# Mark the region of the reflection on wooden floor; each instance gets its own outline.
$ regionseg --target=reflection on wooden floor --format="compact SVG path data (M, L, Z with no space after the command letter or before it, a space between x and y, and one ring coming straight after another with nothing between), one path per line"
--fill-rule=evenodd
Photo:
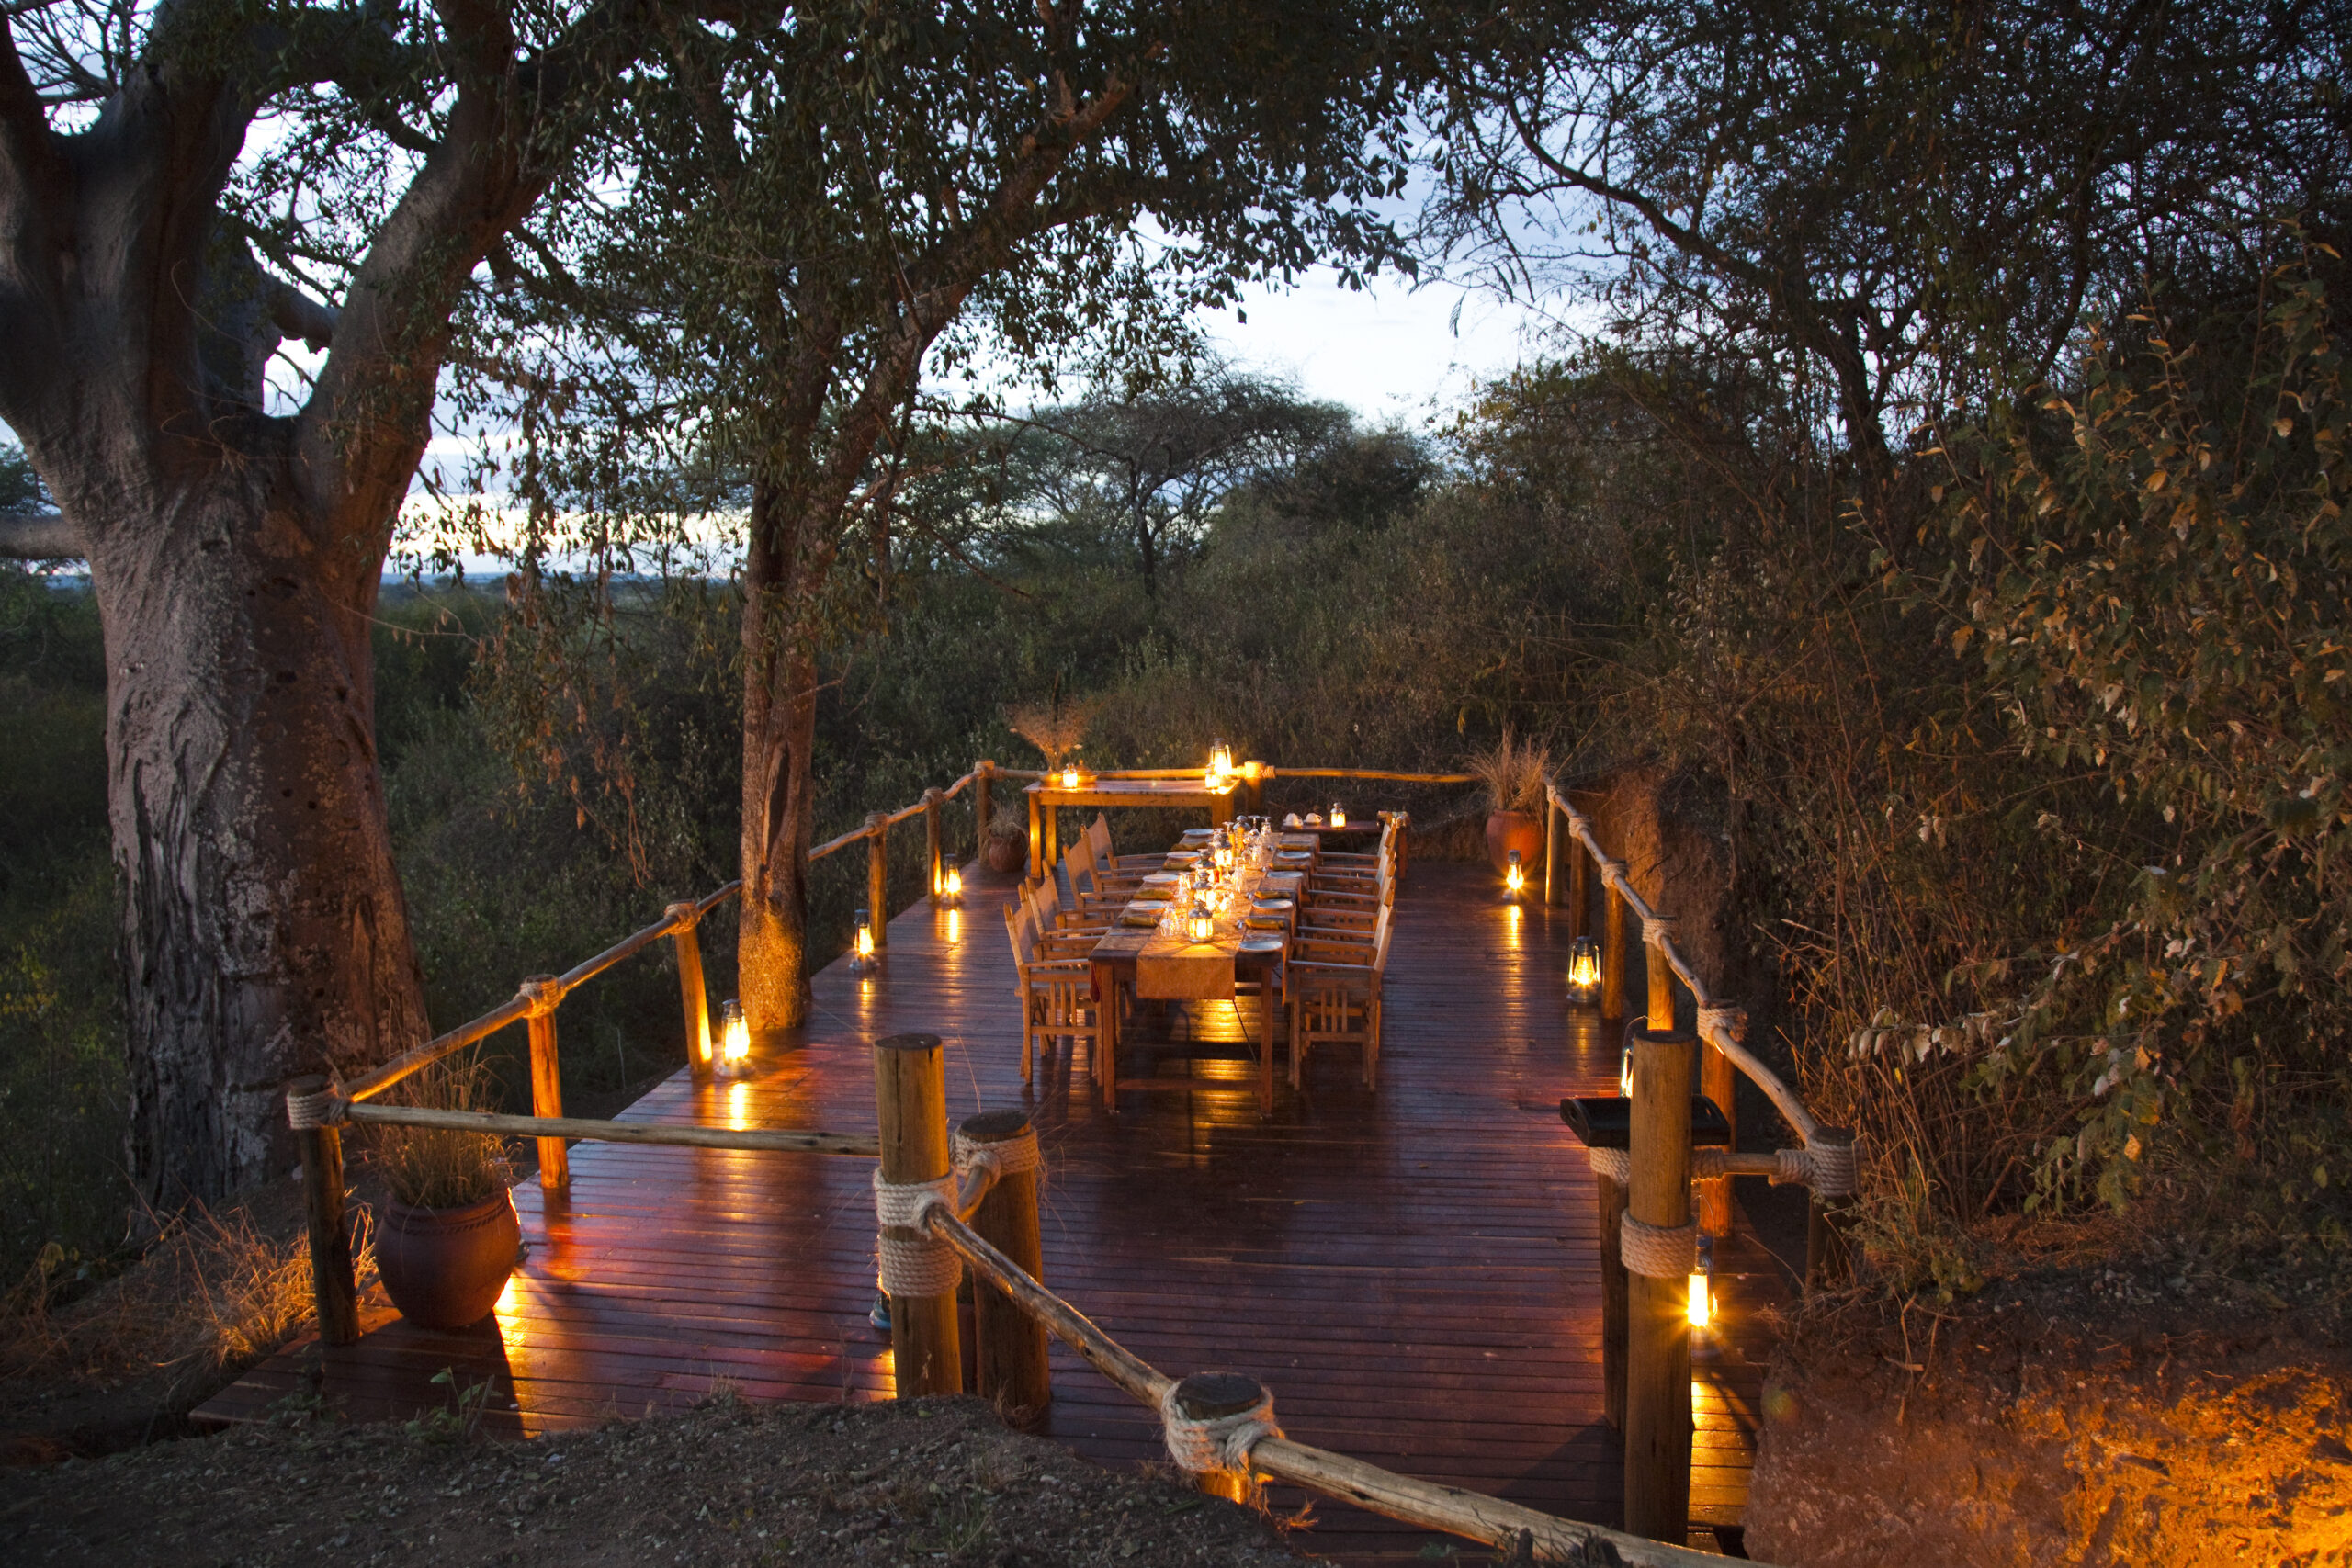
M1617 1055L1597 1019L1564 1006L1566 912L1503 905L1485 867L1418 863L1398 901L1378 1091L1362 1089L1352 1050L1317 1051L1297 1094L1281 1073L1274 1117L1258 1117L1244 1018L1222 1002L1145 1023L1193 1043L1162 1055L1159 1071L1194 1077L1193 1093L1127 1093L1115 1118L1089 1092L1088 1062L1057 1052L1026 1090L1019 1080L1018 1009L998 905L1005 885L974 867L963 912L917 908L891 922L885 973L861 979L836 964L816 980L817 1020L746 1082L696 1089L682 1072L630 1109L628 1119L858 1131L875 1125L868 1042L907 1029L944 1036L953 1113L1023 1102L1033 1107L1051 1166L1043 1218L1047 1280L1107 1330L1170 1374L1227 1367L1261 1376L1291 1436L1394 1469L1581 1518L1613 1521L1621 1508L1617 1438L1602 1421L1594 1199L1586 1160L1555 1113L1562 1095L1613 1092ZM580 1145L567 1199L517 1190L530 1254L491 1322L458 1335L415 1330L378 1306L358 1346L321 1356L314 1343L281 1352L198 1413L211 1423L257 1419L279 1398L316 1391L361 1419L409 1415L447 1399L433 1373L494 1382L492 1427L527 1434L695 1403L724 1381L757 1399L887 1398L893 1386L887 1338L866 1324L875 1280L869 1162L820 1156ZM1694 1519L1736 1524L1744 1497L1759 1391L1757 1371L1734 1348L1699 1365ZM1157 1422L1057 1346L1049 1436L1113 1465L1158 1456ZM1414 1556L1426 1537L1341 1506L1319 1502L1304 1546L1356 1562ZM1783 1291L1760 1250L1743 1243L1724 1253L1734 1333Z

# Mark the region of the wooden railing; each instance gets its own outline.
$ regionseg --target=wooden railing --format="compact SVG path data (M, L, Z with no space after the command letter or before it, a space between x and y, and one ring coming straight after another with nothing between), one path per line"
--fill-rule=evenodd
M1721 1237L1733 1228L1731 1177L1758 1174L1811 1188L1806 1282L1809 1289L1842 1272L1845 1258L1837 1221L1853 1189L1853 1138L1847 1130L1823 1126L1782 1080L1745 1047L1746 1011L1717 998L1671 939L1672 919L1651 906L1557 784L1546 781L1544 897L1571 907L1571 935L1583 936L1589 911L1588 867L1599 869L1606 893L1600 1010L1606 1020L1624 1019L1628 916L1638 920L1645 950L1646 1007L1641 1024L1627 1031L1633 1081L1624 1150L1591 1149L1602 1244L1604 1382L1610 1417L1623 1432L1626 1528L1643 1535L1679 1540L1688 1517L1691 1442L1689 1263L1675 1262L1700 1231ZM1802 1140L1799 1149L1763 1155L1738 1155L1735 1069L1756 1084ZM1692 1149L1693 1044L1699 1046L1698 1087L1730 1125L1726 1149ZM1676 1032L1675 982L1692 997L1697 1031ZM1637 1240L1635 1268L1628 1269L1627 1238Z

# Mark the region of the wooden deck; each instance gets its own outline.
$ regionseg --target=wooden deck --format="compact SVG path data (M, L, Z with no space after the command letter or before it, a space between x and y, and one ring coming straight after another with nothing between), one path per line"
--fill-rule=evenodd
M1198 1093L1130 1093L1107 1115L1063 1050L1025 1090L1019 1078L1017 1011L995 880L973 868L965 911L915 908L890 923L886 973L861 979L836 964L816 979L817 1020L748 1082L696 1089L683 1071L628 1110L631 1120L863 1131L875 1125L869 1041L915 1028L945 1037L952 1111L1029 1104L1050 1162L1043 1218L1046 1280L1116 1337L1170 1374L1228 1367L1262 1377L1289 1434L1382 1465L1580 1518L1613 1522L1621 1511L1618 1441L1601 1417L1596 1216L1588 1165L1555 1112L1561 1095L1613 1092L1617 1056L1597 1020L1564 1006L1566 912L1502 905L1485 867L1418 863L1398 899L1379 1089L1362 1089L1352 1050L1318 1051L1299 1094L1281 1084L1273 1117L1261 1122L1231 1006L1170 1014L1162 1031L1226 1059L1170 1057L1161 1070L1193 1076ZM890 1395L888 1339L866 1324L875 1281L869 1162L835 1157L583 1145L573 1147L569 1197L516 1190L530 1255L491 1322L460 1335L417 1330L376 1304L357 1346L322 1353L313 1341L282 1351L198 1412L200 1422L252 1421L288 1394L322 1393L357 1420L406 1416L447 1397L429 1379L449 1367L462 1383L492 1379L494 1428L529 1434L695 1403L724 1380L751 1398L834 1401ZM1736 1525L1745 1497L1759 1376L1737 1348L1699 1363L1693 1523ZM1157 1421L1057 1345L1048 1435L1104 1463L1133 1464L1159 1455ZM1357 1562L1413 1558L1430 1537L1321 1501L1306 1548ZM1720 1258L1735 1324L1783 1293L1777 1268L1750 1244Z

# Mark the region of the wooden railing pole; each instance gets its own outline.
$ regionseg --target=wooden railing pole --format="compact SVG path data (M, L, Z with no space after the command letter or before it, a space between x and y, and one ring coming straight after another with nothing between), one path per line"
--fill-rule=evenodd
M992 828L994 805L993 793L995 765L991 760L982 759L976 765L973 795L976 845L985 852Z
M526 978L521 988L533 1003L527 1021L531 1072L533 1115L559 1119L563 1113L555 1010L563 995L558 976L543 975ZM550 1191L568 1188L569 1176L567 1145L561 1137L541 1137L537 1140L542 1190Z
M1701 1046L1700 1091L1717 1107L1729 1125L1728 1149L1738 1149L1736 1068L1729 1056L1711 1043ZM1697 1185L1698 1221L1702 1229L1713 1237L1729 1236L1734 1222L1732 1178L1725 1176L1701 1180ZM1709 1010L1718 1017L1725 1019L1735 1035L1744 1040L1747 1014L1735 1005L1717 1001Z
M878 956L887 947L887 934L889 914L888 900L888 825L887 813L876 810L866 818L866 831L869 844L868 898L875 951Z
M882 1180L905 1185L940 1180L951 1173L942 1042L936 1034L903 1033L881 1039L873 1046ZM955 1291L931 1296L892 1295L889 1304L897 1393L900 1397L961 1393L962 1375ZM884 1236L915 1242L928 1241L928 1233L891 1226Z
M1844 1232L1845 1212L1852 1201L1849 1194L1823 1195L1815 1192L1810 1201L1804 1288L1808 1293L1820 1289L1837 1289L1849 1282L1852 1276L1851 1256ZM1848 1151L1849 1161L1855 1139L1850 1129L1821 1126L1809 1143L1811 1146L1834 1145Z
M1545 863L1544 891L1544 901L1546 907L1558 907L1565 903L1567 890L1563 860L1568 846L1568 837L1562 814L1546 795L1544 813L1544 845Z
M943 792L938 786L927 788L923 796L926 835L926 874L929 898L935 907L944 893Z
M1601 1012L1605 1021L1618 1021L1626 1018L1627 908L1622 894L1611 885L1606 893L1606 925L1603 938Z
M1644 1257L1629 1252L1624 1478L1624 1527L1631 1533L1679 1543L1687 1537L1691 1448L1691 1408L1687 1266L1657 1275L1643 1272ZM1630 1132L1628 1218L1654 1230L1680 1231L1690 1224L1690 1133L1693 1035L1652 1028L1633 1031L1634 1088Z
M1051 1397L1047 1330L986 1279L974 1279L977 1393L1014 1426L1029 1425L1044 1416ZM972 1229L1035 1280L1043 1280L1042 1250L1038 1212L1038 1172L1035 1168L1001 1173L971 1217ZM1029 1113L1017 1108L981 1112L961 1122L956 1134L967 1145L1023 1152L1034 1157L1035 1140Z
M698 941L698 907L693 900L669 905L665 914L680 924L673 935L678 969L686 1056L694 1081L707 1082L714 1075L715 1058L709 1028L707 998Z
M1046 852L1043 842L1044 822L1050 822L1051 812L1041 813L1038 794L1024 790L1028 816L1027 881L1034 883L1042 879L1046 863Z
M1674 975L1659 939L1670 936L1671 917L1657 917L1645 922L1643 945L1645 981L1647 1029L1656 1033L1675 1030Z
M1621 1250L1622 1222L1627 1208L1626 1187L1612 1177L1604 1175L1595 1178L1601 1256L1602 1348L1605 1416L1611 1426L1622 1433L1625 1427L1628 1279Z
M329 1124L302 1127L297 1116L297 1141L301 1158L314 1308L322 1342L331 1347L355 1344L359 1336L351 1238L346 1216L345 1183L339 1126ZM321 1097L329 1086L326 1077L314 1075L297 1078L287 1086L290 1108L296 1097Z
M1586 936L1590 929L1589 874L1589 859L1582 845L1567 834L1569 840L1566 851L1568 858L1568 882L1567 901L1570 911L1569 935L1572 939Z

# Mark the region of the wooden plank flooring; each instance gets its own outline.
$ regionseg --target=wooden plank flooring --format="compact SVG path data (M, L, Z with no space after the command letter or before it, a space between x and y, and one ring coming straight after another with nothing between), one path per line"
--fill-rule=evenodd
M1601 1418L1595 1201L1586 1160L1555 1112L1561 1095L1613 1092L1617 1056L1596 1020L1563 1005L1566 912L1502 905L1485 867L1417 863L1398 901L1378 1091L1362 1089L1352 1049L1320 1049L1295 1095L1283 1070L1273 1118L1260 1121L1239 1017L1222 1002L1158 1021L1171 1048L1158 1070L1197 1081L1193 1093L1131 1093L1108 1115L1065 1048L1023 1087L1010 956L997 908L1007 882L971 868L965 911L908 910L890 924L885 973L862 979L835 964L816 979L816 1020L746 1082L697 1088L681 1072L624 1113L630 1120L870 1132L875 1119L868 1043L903 1029L944 1036L953 1113L1019 1103L1032 1107L1050 1164L1043 1222L1047 1281L1131 1348L1170 1374L1227 1367L1261 1376L1291 1436L1397 1470L1577 1517L1613 1522L1620 1513L1618 1440ZM492 1427L529 1434L693 1404L726 1382L753 1399L848 1400L890 1395L888 1340L865 1322L875 1286L869 1162L831 1156L577 1145L568 1195L516 1190L530 1255L491 1322L459 1335L418 1330L371 1303L359 1345L324 1353L309 1342L277 1355L198 1412L201 1422L252 1421L288 1394L322 1393L357 1419L403 1417L447 1398L432 1375L493 1381ZM1729 1346L1698 1366L1693 1523L1736 1525L1744 1500L1760 1382L1749 1358ZM1047 1435L1108 1464L1158 1457L1157 1421L1057 1345ZM1318 1503L1302 1545L1354 1562L1413 1559L1429 1537L1334 1504ZM1781 1296L1777 1271L1758 1248L1741 1243L1721 1259L1736 1323Z

